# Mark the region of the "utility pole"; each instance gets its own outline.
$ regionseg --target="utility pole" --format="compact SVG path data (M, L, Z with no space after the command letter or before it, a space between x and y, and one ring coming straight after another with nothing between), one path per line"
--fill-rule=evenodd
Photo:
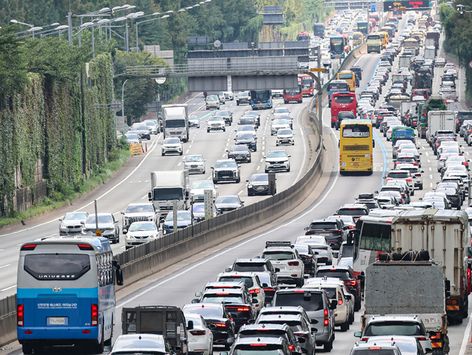
M72 12L70 11L69 10L67 18L68 26L68 44L71 45L72 45Z

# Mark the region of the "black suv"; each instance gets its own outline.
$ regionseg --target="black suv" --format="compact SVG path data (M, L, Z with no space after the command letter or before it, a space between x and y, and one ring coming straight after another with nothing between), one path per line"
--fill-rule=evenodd
M315 220L311 222L309 226L305 228L306 235L313 235L313 234L325 236L326 241L333 249L338 250L341 244L346 238L347 232L344 225L343 221L340 219L331 220L323 219L321 220Z
M247 163L251 163L251 153L247 145L243 144L234 145L231 149L227 150L227 158L230 159L234 159L237 163L241 163L243 162Z

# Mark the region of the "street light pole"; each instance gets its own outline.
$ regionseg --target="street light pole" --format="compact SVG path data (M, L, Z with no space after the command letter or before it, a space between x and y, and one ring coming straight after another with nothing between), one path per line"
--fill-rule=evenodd
M125 24L125 48L126 52L129 52L129 31L128 22L126 19Z
M68 42L69 46L72 45L72 12L70 11L69 10L67 18L68 26Z
M126 82L130 79L125 79L122 85L121 92L121 113L122 119L124 122L125 117L124 104L124 91Z

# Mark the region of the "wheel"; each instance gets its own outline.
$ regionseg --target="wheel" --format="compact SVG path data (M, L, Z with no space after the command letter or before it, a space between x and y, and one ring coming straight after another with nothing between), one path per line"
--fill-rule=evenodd
M93 347L93 349L94 353L99 354L103 353L104 349L104 327L102 323L102 334L100 342L96 343Z
M324 345L324 351L326 352L330 352L332 350L333 346L333 340L335 339L331 339L329 342Z
M163 152L161 152L161 156L165 156L165 153Z
M349 316L349 323L352 324L354 323L354 313L351 313Z
M279 144L280 143L276 142L276 146L279 146Z
M254 193L249 190L248 190L247 194L249 195L247 196L254 196Z
M290 172L290 167L288 167L287 170L287 172Z
M32 354L34 349L31 345L25 344L22 345L22 350L23 354Z
M240 104L240 102L239 101L236 102L237 104L238 107Z
M241 179L240 181L240 177L239 177L236 179L236 183L240 183Z
M227 129L223 128L223 132L227 131L225 130Z
M181 155L182 157L183 153L182 150L179 155Z
M361 307L361 301L360 297L356 297L355 302L354 310L357 311L359 311Z
M209 131L211 130L207 129L207 133L211 132Z
M113 333L113 317L112 315L111 325L111 329L110 338L104 341L104 345L106 346L110 346L112 345Z
M350 326L349 321L349 319L347 319L346 322L341 325L341 331L346 332L344 331L348 331Z
M468 317L468 299L466 296L463 308L462 315L464 319Z
M213 178L213 183L216 184L218 183L218 180L214 179Z

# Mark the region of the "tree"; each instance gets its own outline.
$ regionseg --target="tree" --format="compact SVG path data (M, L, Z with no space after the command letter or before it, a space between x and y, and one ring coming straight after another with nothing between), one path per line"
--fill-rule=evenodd
M121 98L121 91L124 80L128 79L125 85L124 98L125 113L128 118L129 124L139 119L142 115L146 113L146 105L155 101L157 93L157 85L153 78L139 78L118 76L115 82L115 96ZM127 66L142 65L166 65L163 60L145 52L130 52L116 51L115 60L115 74L119 74L124 73Z

